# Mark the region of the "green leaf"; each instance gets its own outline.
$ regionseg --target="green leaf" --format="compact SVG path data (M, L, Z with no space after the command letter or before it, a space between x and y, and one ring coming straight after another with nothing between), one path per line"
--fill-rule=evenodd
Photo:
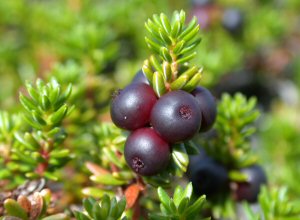
M19 142L27 148L31 150L35 150L39 148L39 145L34 145L34 147L31 143L27 143L29 142L23 138L20 132L15 132L14 136L18 142Z
M70 155L70 150L68 149L56 149L52 151L51 150L50 157L58 158L62 158L67 157Z
M29 112L33 111L32 110L37 108L37 104L27 97L25 96L21 93L20 92L19 97L20 102L25 109Z
M153 84L152 79L153 81L153 71L148 67L150 66L143 65L142 70L147 79L151 85Z
M179 37L177 38L182 39L187 35L193 30L194 30L194 29L198 24L199 23L196 17L194 16L193 18L188 25L184 30L179 36Z
M178 206L178 212L179 214L183 214L188 206L189 204L190 199L188 197L184 197L186 198L183 198Z
M172 28L171 35L172 38L176 38L180 32L182 27L180 21L176 21L173 26Z
M181 10L179 13L179 19L182 26L185 24L186 15L184 10Z
M192 29L189 33L185 35L182 39L183 40L186 42L188 42L194 38L199 32L199 25L198 25Z
M199 70L197 66L194 66L190 68L181 74L180 76L187 76L188 79L192 78L198 71Z
M36 123L38 123L42 126L43 126L47 125L46 121L43 119L41 114L34 110L32 110L31 113L32 117Z
M145 40L149 48L153 50L157 53L159 54L160 52L160 47L163 45L160 45L146 37L145 36Z
M76 211L74 213L76 219L79 220L90 220L90 218L86 215L80 212Z
M107 148L109 147L104 147L102 150L103 153L109 161L110 161L118 167L121 168L125 167L124 166L122 162L115 152L111 149Z
M164 94L165 94L166 90L163 77L159 72L155 72L153 75L153 88L157 96L160 97Z
M50 110L48 109L52 106L51 105L50 101L46 95L42 95L41 98L41 105L44 111Z
M165 14L161 13L160 16L161 23L165 31L165 32L169 34L171 30L171 26L169 20Z
M162 68L160 63L154 55L150 56L150 60L149 58L151 64L158 72L162 73L162 71L163 73Z
M171 45L172 43L171 39L169 38L168 34L167 34L161 29L159 29L159 35L161 40L167 45Z
M170 64L168 62L164 61L162 66L163 68L163 76L165 81L167 82L171 79L172 75L172 72Z
M190 141L184 142L186 150L189 155L196 155L200 153L200 151L196 144L191 140Z
M182 64L194 58L197 54L198 53L194 52L189 55L183 57L177 60L178 65L179 64Z
M33 88L32 84L31 84L27 82L26 83L26 88L28 92L28 93L30 96L34 101L34 102L38 102L40 94L37 92L35 88Z
M106 220L105 216L102 216L103 213L101 212L101 208L99 204L98 203L94 203L93 205L92 212L92 217L97 220Z
M122 213L125 211L126 205L126 200L127 199L123 198L118 202L117 207L118 207L117 211L118 209L116 216L117 218L121 217Z
M184 48L185 42L186 41L182 40L178 42L177 42L173 50L173 53L177 55L181 54L181 52Z
M193 216L197 214L201 211L202 206L203 206L206 199L206 197L207 196L203 195L202 196L198 198L195 202L186 209L185 213L184 213L187 218L187 220L189 216Z
M183 88L183 90L188 91L186 92L190 92L194 90L198 85L202 77L202 74L203 73L199 72L193 76L192 79L191 79L187 82Z
M186 172L188 164L189 164L189 158L186 152L186 150L183 144L177 144L173 146L172 155L172 157L177 166L184 172Z
M229 176L230 180L238 182L247 182L248 178L246 174L245 176L245 174L235 170L231 170L229 173Z
M125 180L120 180L115 178L110 174L102 174L104 175L92 176L90 178L91 180L98 183L107 185L111 185L116 186L126 184L127 181Z
M66 115L68 111L68 106L65 104L62 106L55 112L50 116L50 120L53 125L57 125L57 124L61 123L61 122Z
M188 81L188 77L186 76L180 76L180 77L176 79L176 80L172 82L170 86L171 88L171 90L178 90L182 89L187 82Z
M184 191L183 190L182 198L189 198L190 199L192 195L193 189L191 181L186 187Z
M107 219L109 215L111 206L110 203L110 199L108 195L104 195L102 199L101 200L100 206L101 208L101 216L104 218L102 219Z
M157 194L158 192L158 196L160 200L160 201L167 210L171 211L169 206L170 202L170 198L166 192L167 191L164 191L162 187L158 187Z
M178 207L181 201L182 197L183 190L181 186L179 184L175 189L173 196L173 199L176 206Z
M161 47L160 52L160 53L164 60L168 62L172 62L172 58L170 54L168 49L165 47Z
M172 215L173 214L177 214L177 207L176 207L174 202L171 198L169 201L169 206L171 210Z
M188 53L190 52L198 46L201 41L201 38L199 38L197 39L189 45L188 45L181 50L179 54L183 54Z
M8 215L9 215L21 218L23 220L27 220L28 218L28 216L25 210L20 206L18 202L12 199L6 199L4 203L4 207Z
M167 216L162 214L158 214L150 213L149 215L149 219L152 220L170 220L171 218L171 216Z

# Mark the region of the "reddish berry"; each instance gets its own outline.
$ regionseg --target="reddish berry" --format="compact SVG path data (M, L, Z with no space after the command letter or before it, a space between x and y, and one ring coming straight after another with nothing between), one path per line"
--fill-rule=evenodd
M255 202L257 201L260 190L260 188L262 185L267 183L267 178L265 173L261 166L255 165L241 169L241 173L245 174L248 178L247 182L237 183L237 188L235 192L235 196L237 200L238 201L247 200L245 201L251 202Z
M192 91L192 92L198 103L201 110L202 120L200 131L200 132L204 132L209 130L211 128L215 121L217 113L217 111L215 99L211 93L210 92L210 91L203 87L198 86L195 90Z
M138 174L148 176L155 175L162 171L168 164L170 157L170 148L167 142L162 139L152 128L141 128L134 131L128 138L125 145L124 155L127 162L130 167L134 171Z
M142 127L148 123L149 123L149 120L152 108L155 103L157 99L155 94L153 90L150 86L143 83L138 84L131 84L124 89L117 92L113 98L110 111L112 120L118 127L130 130L133 130Z
M197 102L195 98L190 94L181 90L173 91L166 94L159 99L154 106L152 110L151 117L151 123L153 127L162 137L164 139L170 143L180 142L191 138L199 130L201 122L201 115L199 107Z

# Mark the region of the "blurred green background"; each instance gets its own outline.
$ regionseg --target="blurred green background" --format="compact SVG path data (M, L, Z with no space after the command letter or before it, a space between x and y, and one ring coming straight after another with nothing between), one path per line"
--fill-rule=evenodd
M87 98L87 108L94 108L101 116L99 120L109 120L106 113L112 91L129 83L135 74L141 67L143 62L150 54L143 39L145 35L144 22L154 13L164 12L169 16L173 10L184 9L189 17L197 16L201 27L202 41L198 50L198 56L192 61L203 67L204 71L202 85L209 87L217 98L224 92L233 93L240 91L249 97L257 96L262 114L257 125L258 131L252 142L254 148L267 172L271 184L288 186L294 196L300 196L300 118L298 113L300 109L300 0L195 0L191 1L171 0L155 0L151 1L139 0L21 0L1 0L0 7L0 106L1 110L17 111L19 107L18 94L25 82L38 78L48 79L53 75L61 82L66 83L71 82L76 85L77 94L84 93ZM83 119L92 117L88 111L84 111ZM88 103L91 94L96 103Z

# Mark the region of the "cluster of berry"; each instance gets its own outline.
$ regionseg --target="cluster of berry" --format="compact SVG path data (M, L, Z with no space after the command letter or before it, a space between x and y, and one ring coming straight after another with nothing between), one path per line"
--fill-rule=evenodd
M261 186L267 183L267 178L265 173L261 166L257 165L254 165L240 169L239 172L246 176L246 181L237 182L233 182L229 180L228 169L210 157L203 151L202 151L200 155L190 157L190 162L187 173L189 178L193 185L194 191L199 195L205 194L208 198L213 200L218 198L221 194L222 195L230 193L236 201L241 201L245 200L252 203L257 201Z
M139 71L132 83L122 90L119 90L113 98L111 106L111 114L112 120L118 127L132 131L125 144L124 156L129 166L138 174L148 176L155 175L162 171L168 164L170 159L172 144L188 140L194 136L198 132L207 131L214 123L216 116L216 104L213 96L208 90L202 87L198 87L190 93L182 90L171 91L158 98L142 72Z

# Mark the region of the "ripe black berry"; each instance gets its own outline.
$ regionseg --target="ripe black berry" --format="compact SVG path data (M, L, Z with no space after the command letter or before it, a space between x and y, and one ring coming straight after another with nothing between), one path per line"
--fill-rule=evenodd
M157 99L155 94L153 90L150 86L143 83L136 84L131 84L124 89L115 94L113 98L110 111L112 120L118 127L130 130L134 130L143 126L149 122L150 115L152 108L155 103Z
M159 99L154 106L152 110L151 117L151 123L153 127L162 137L162 138L171 143L183 141L193 137L195 133L199 130L201 122L201 115L199 107L195 98L190 94L181 90L173 91L166 94Z
M240 10L232 8L228 9L227 8L224 12L222 20L222 24L225 29L233 35L240 35L242 32L244 20L242 12Z
M201 154L199 155L190 157L190 161L188 169L188 176L193 185L193 188L196 194L201 195L205 194L209 199L213 198L218 195L225 193L229 191L229 184L228 173L226 169L211 158L205 155Z
M260 191L260 188L262 185L267 183L267 179L266 175L264 171L261 166L255 165L254 165L249 167L241 169L240 171L248 177L248 178L247 182L237 183L237 187L235 192L235 196L238 202L239 201L246 200L246 201L251 202L256 202Z
M201 110L202 120L200 131L201 132L203 132L209 130L212 126L215 121L217 113L216 102L215 104L215 99L211 93L210 92L210 91L203 87L198 86L194 91L193 89L192 93L196 99L199 105Z
M148 80L144 74L142 70L139 70L136 74L132 81L132 83L144 83L149 85L149 81Z
M170 157L170 148L167 142L166 142L151 128L141 128L134 131L128 138L125 145L124 155L127 162L131 169L137 173L141 175L149 176L157 174L163 170L167 165L169 161Z

